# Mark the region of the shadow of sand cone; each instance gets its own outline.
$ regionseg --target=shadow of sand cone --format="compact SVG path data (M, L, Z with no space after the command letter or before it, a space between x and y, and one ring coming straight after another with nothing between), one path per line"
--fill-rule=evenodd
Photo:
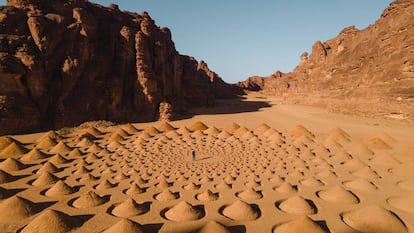
M18 196L14 196L2 201L0 204L0 222L6 223L9 222L13 222L20 221L31 216L35 214L34 205L32 202Z
M45 195L51 197L57 197L71 194L75 192L75 189L66 184L64 181L60 180L59 180L50 188L45 192Z
M393 213L379 206L370 206L360 209L359 209L343 214L343 221L348 225L358 231L363 232L388 233L392 232L395 233L406 233L407 231L404 223Z
M284 201L279 204L279 208L285 212L291 214L302 215L310 215L315 214L317 210L316 209L313 205L309 204L310 201L303 198L299 196L294 196Z
M140 225L128 219L122 219L109 228L102 232L103 233L144 233L144 231Z
M257 200L262 198L263 196L261 192L260 191L256 191L252 188L249 188L243 191L238 193L237 196L238 197L244 200Z
M166 189L160 193L156 195L155 194L155 199L159 201L168 201L175 200L179 198L179 194L178 193L174 193L169 190L170 189Z
M130 198L128 198L123 202L115 206L111 212L114 216L126 218L143 214L149 211L149 208L144 204L138 204L134 199Z
M238 221L251 221L256 219L259 218L261 214L259 210L255 208L251 205L243 201L239 200L236 201L230 205L225 207L224 208L222 212L223 215L231 219Z
M230 233L230 232L226 227L221 224L216 222L217 221L210 221L200 229L197 233Z
M196 199L200 201L214 201L218 199L219 198L219 194L218 193L214 193L210 190L209 189L205 191L196 195Z
M359 203L359 199L352 193L350 191L346 190L340 186L337 186L330 189L321 191L318 192L318 196L323 200L334 203L354 204L358 204Z
M82 225L82 221L76 217L73 217L61 212L54 210L46 210L39 215L30 222L20 233L51 233L49 232L58 233L65 233L71 231L76 228L80 227Z
M7 159L0 163L0 169L8 172L22 170L28 167L28 166L13 158L7 158Z
M16 158L21 156L27 153L29 150L20 143L16 141L14 141L10 144L0 152L0 157L7 158Z
M276 227L273 231L273 233L297 233L301 232L312 233L328 233L328 232L324 230L310 218L306 216L304 216L297 219L280 225Z
M2 170L0 170L0 184L7 183L14 181L18 178Z
M72 205L76 208L81 209L85 209L98 206L103 204L107 202L108 201L107 198L99 196L99 195L92 191L91 191L87 193L74 200L73 204Z
M204 216L203 212L195 208L190 204L188 202L182 201L165 212L165 217L169 220L171 220L177 222L192 221L200 219Z

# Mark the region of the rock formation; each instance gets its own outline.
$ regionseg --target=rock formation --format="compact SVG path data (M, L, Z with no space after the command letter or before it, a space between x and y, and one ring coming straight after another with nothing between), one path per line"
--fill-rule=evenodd
M114 3L107 8L84 0L35 1L31 0L7 0L7 6L0 6L0 134L23 132L44 128L56 128L78 124L88 120L133 121L144 121L167 117L173 115L170 111L180 112L191 106L212 105L216 97L232 97L233 87L226 83L203 62L198 62L192 57L181 55L176 51L169 28L159 28L146 12L139 14L120 11Z
M252 77L238 85L251 90L260 89L265 92L283 97L287 100L326 107L331 110L335 111L367 115L414 119L414 6L414 2L410 0L397 0L390 5L376 22L363 30L359 30L353 26L346 28L340 32L338 36L325 42L318 41L313 45L311 54L303 53L301 57L301 63L291 72L278 77Z

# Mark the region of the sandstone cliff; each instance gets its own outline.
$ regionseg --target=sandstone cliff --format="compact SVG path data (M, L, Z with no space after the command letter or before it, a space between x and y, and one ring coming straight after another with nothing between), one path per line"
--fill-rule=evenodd
M226 83L203 62L198 62L192 57L181 55L176 51L169 28L159 28L146 12L139 14L120 11L114 3L107 8L84 0L60 0L56 1L36 0L7 0L7 6L0 7L0 134L22 132L43 128L55 128L77 124L85 121L103 119L113 121L144 121L170 117L174 113L195 105L212 105L216 97L232 97L231 86Z
M337 37L324 42L317 41L313 46L311 54L303 53L301 57L301 62L292 72L276 77L272 76L267 78L255 77L250 79L250 86L260 86L265 92L283 97L285 100L322 106L334 111L367 115L414 119L414 0L399 0L392 3L375 23L364 29L360 30L352 26L341 31ZM245 88L244 81L238 85Z

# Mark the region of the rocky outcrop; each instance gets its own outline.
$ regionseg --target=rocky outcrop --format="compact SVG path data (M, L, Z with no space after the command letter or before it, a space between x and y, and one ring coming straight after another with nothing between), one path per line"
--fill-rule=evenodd
M318 41L313 45L311 55L305 53L301 55L301 62L293 71L278 78L271 77L258 83L265 83L261 87L265 92L283 97L288 101L291 101L322 106L334 111L367 115L414 119L414 2L410 0L397 0L390 5L376 22L363 30L359 30L353 26L346 28L340 32L338 36L325 42Z
M114 3L107 8L84 0L43 1L25 0L7 0L7 6L0 7L0 134L23 132L44 128L56 128L78 124L90 120L131 121L135 122L153 120L174 115L171 111L180 112L192 106L213 105L216 97L233 97L233 87L226 83L203 62L198 62L192 57L181 55L176 51L169 28L159 28L146 12L139 14L120 11Z

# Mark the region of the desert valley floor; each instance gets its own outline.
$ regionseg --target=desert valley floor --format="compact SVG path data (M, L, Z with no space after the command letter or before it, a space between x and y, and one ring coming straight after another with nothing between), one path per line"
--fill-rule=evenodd
M282 104L276 99L252 93L243 102L232 100L220 102L215 109L195 109L199 115L179 121L132 124L107 127L87 127L0 138L0 232L115 232L119 233L142 232L258 232L326 232L345 233L360 232L385 233L414 232L414 127L412 123L332 114L318 108Z

